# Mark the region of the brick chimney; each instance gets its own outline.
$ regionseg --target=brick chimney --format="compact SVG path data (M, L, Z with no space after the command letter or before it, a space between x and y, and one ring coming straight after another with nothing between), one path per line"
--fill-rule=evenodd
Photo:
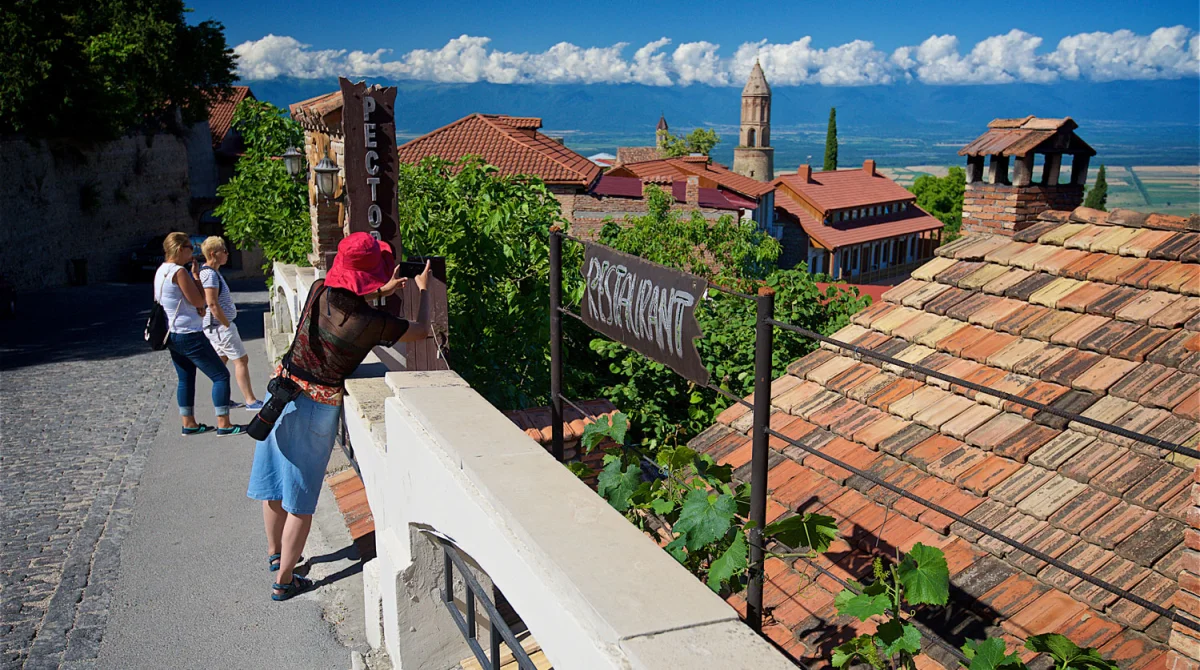
M1034 224L1039 214L1047 210L1073 210L1082 203L1090 158L1096 152L1075 134L1076 124L1071 118L1051 119L1029 116L1017 119L997 119L988 124L988 131L959 151L967 160L962 229L964 234L986 233L1010 236ZM1071 177L1068 183L1060 183L1060 170L1064 153L1072 157ZM1040 180L1035 180L1035 153L1045 157ZM1010 178L1010 160L1013 168ZM985 159L988 163L985 175Z
M863 164L863 171L870 176L876 176L876 164L875 160L871 159L866 159Z
M798 167L797 176L803 183L808 183L811 181L812 169L810 165L806 164L803 164Z
M686 181L685 194L685 200L687 205L699 205L699 176L689 176Z

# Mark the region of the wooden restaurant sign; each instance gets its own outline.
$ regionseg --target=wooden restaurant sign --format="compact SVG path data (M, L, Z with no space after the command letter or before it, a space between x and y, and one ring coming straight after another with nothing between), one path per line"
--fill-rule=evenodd
M710 377L695 347L695 340L702 335L695 317L695 309L708 285L704 279L668 268L600 245L586 243L582 271L586 284L581 307L582 319L591 328L674 370L685 378L706 385Z
M344 137L344 181L348 202L348 219L350 232L368 232L377 239L390 243L395 250L397 259L403 258L398 222L397 182L398 162L394 110L397 91L395 87L366 86L364 82L352 83L344 78L339 78L343 101L342 125Z

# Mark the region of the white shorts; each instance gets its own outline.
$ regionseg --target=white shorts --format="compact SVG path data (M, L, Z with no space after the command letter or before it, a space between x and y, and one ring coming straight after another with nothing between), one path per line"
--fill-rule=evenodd
M247 355L235 322L231 322L229 327L218 324L205 328L204 332L217 354L231 360L241 359Z

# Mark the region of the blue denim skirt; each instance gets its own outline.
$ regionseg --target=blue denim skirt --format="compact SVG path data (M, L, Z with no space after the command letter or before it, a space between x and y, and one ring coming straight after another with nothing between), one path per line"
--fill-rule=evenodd
M341 414L341 407L315 402L303 393L286 406L266 440L257 441L247 494L251 499L272 501L279 500L286 511L293 514L313 514L316 508L325 472L335 440Z

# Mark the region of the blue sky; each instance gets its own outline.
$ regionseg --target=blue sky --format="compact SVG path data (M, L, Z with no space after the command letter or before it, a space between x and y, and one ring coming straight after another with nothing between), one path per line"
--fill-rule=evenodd
M735 85L758 57L773 84L868 85L908 80L939 84L1085 79L1106 80L1195 77L1200 66L1200 8L1196 2L948 2L817 2L694 3L624 2L577 3L524 2L518 8L502 2L409 3L344 3L312 0L272 1L193 0L191 20L216 19L225 23L228 42L239 50L245 79L266 79L281 76L319 78L342 74L439 81L583 83L635 82L661 86L698 84Z

